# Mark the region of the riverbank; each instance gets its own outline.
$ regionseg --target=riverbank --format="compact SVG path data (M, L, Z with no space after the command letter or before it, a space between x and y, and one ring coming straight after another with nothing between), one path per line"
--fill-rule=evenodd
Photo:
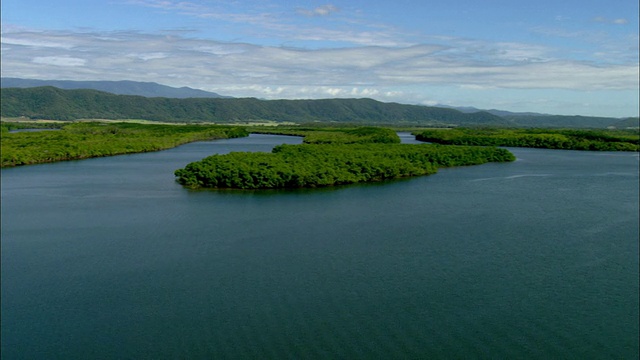
M435 143L453 145L499 146L510 147L523 147L570 150L603 151L640 151L640 135L638 130L587 130L565 129L516 129L494 128L456 128L447 130L437 129L432 129L415 132L416 139Z
M244 128L238 127L211 125L186 125L182 126L150 124L85 122L66 124L59 127L59 131L9 133L10 126L5 123L2 124L2 140L1 147L2 157L1 166L6 167L99 157L164 150L195 141L230 138L248 136L248 132Z

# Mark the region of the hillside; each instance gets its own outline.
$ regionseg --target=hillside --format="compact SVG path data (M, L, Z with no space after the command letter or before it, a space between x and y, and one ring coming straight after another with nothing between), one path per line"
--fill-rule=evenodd
M530 112L515 112L493 109L483 110L473 107L460 107L444 106L442 107L452 108L467 113L482 111L504 118L519 127L554 128L606 128L610 127L614 128L623 129L633 126L635 118L624 119L608 117L583 116L573 115L558 115Z
M113 119L140 119L181 122L199 121L220 123L258 121L292 122L296 123L325 122L405 125L508 126L512 125L509 121L485 112L465 113L452 109L393 103L385 103L370 99L277 100L260 100L253 98L213 98L209 99L197 98L180 99L172 98L151 98L139 96L119 95L93 90L65 90L53 87L39 87L35 88L4 88L1 92L0 115L4 117L25 117L35 119L71 120L92 118Z
M622 119L610 125L610 127L612 127L618 129L636 129L640 128L640 118L636 117L634 118L630 118Z
M81 81L59 80L42 80L11 78L3 77L0 82L2 88L29 88L47 86L51 86L66 90L75 89L89 89L107 92L120 95L136 95L148 97L191 98L222 98L226 97L213 92L204 91L187 87L175 88L151 82L121 81Z
M599 128L616 127L616 124L622 120L618 118L601 117L581 116L553 115L544 114L528 115L519 115L502 115L503 118L519 126L524 127L551 128L558 128L562 127L569 128Z

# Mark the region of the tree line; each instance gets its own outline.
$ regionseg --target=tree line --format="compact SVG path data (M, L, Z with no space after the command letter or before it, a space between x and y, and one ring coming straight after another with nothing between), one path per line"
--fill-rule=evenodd
M165 125L153 124L85 122L65 124L57 131L27 132L10 133L9 129L24 128L22 124L10 123L3 122L1 137L1 165L4 167L97 157L162 150L195 141L249 136L247 130L239 127L208 125Z
M255 127L251 129L251 132L256 133L299 136L303 137L303 143L308 144L346 144L369 143L400 143L401 141L395 130L389 128L368 126L356 127L332 126L334 127L321 126L310 127L300 126L302 127L268 128L261 128Z
M53 87L38 87L34 88L3 88L1 94L0 115L4 117L17 117L22 116L32 119L43 119L71 121L81 119L141 119L170 122L196 122L235 123L257 121L268 121L302 123L321 122L369 124L382 124L479 125L510 125L508 121L486 112L464 113L453 109L393 103L385 103L370 99L271 100L262 100L254 98L192 98L182 99L157 97L153 98L129 95L117 95L94 90L64 90Z
M446 146L438 145L417 145L390 143L362 143L358 144L318 144L282 145L275 147L271 153L257 153L241 152L210 156L202 160L188 164L185 168L176 170L175 174L179 183L189 188L216 188L261 189L317 187L380 181L405 177L434 174L439 167L461 166L482 164L488 162L501 162L514 161L515 157L508 150L492 147Z
M508 129L486 128L482 129L476 128L456 128L452 129L432 129L419 131L414 133L417 140L442 144L459 145L522 147L557 149L603 151L639 151L639 144L640 136L638 130L588 130L566 129Z

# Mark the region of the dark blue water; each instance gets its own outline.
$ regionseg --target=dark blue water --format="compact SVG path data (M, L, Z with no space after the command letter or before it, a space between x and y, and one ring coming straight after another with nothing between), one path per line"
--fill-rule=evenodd
M2 359L41 359L310 358L487 358L594 358L638 359L638 233L638 153L603 153L513 148L517 162L440 170L437 175L384 183L314 190L251 192L185 190L174 181L173 171L210 154L234 151L268 151L274 144L300 142L294 137L254 135L248 138L196 143L160 152L2 169Z

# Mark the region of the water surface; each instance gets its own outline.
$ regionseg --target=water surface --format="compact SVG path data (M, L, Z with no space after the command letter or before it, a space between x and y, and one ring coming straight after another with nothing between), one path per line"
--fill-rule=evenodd
M532 149L513 149L517 162L440 170L436 175L383 183L312 190L278 191L192 191L177 185L172 171L210 154L237 151L269 151L276 143L300 143L296 137L253 135L247 138L188 144L168 151L2 169L2 359L65 358L141 359L176 358L542 358L638 358L638 153L602 153Z

